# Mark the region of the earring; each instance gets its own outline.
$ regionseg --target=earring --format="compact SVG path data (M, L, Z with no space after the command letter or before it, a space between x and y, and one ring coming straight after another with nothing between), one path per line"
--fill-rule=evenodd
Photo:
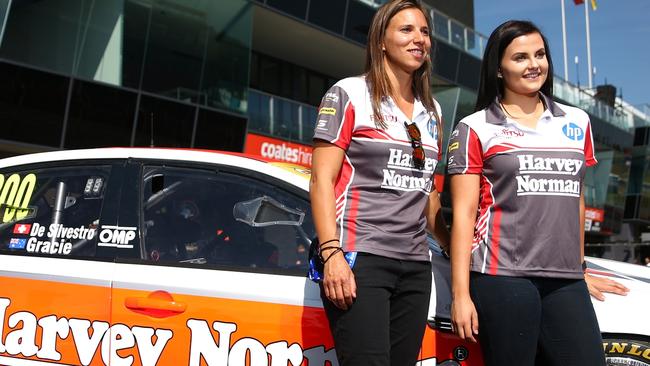
M501 71L498 71L497 73L497 77L500 78L502 78L503 77Z

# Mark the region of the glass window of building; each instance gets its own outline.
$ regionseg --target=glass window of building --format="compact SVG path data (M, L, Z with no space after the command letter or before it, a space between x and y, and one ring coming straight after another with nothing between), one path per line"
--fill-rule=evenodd
M9 10L2 43L0 50L0 57L11 60L66 74L72 74L79 43L79 26L84 12L82 6L84 2L80 0L55 1L13 1Z
M177 147L190 147L192 135L194 127L194 120L196 108L195 106L155 97L143 95L141 98L140 105L137 117L137 123L134 146Z
M71 97L64 148L84 148L118 146L130 146L132 128L134 120L137 95L133 92L92 82L75 80Z
M195 136L193 147L201 149L214 149L238 152L243 151L244 142L246 131L246 119L242 117L203 108L200 108L199 111Z
M348 9L345 30L345 36L361 44L365 45L367 42L367 37L371 21L375 11L373 8L363 3L356 1L348 1Z
M267 5L282 11L286 13L294 16L300 19L305 19L307 8L308 0L267 0L266 3Z
M0 116L2 123L2 139L19 141L24 143L56 147L60 146L66 103L66 99L70 82L69 78L45 72L33 70L13 65L6 62L0 62Z
M314 24L341 35L343 29L344 16L345 12L346 0L310 0L308 21Z
M206 10L204 17L206 39L200 86L200 95L206 98L207 106L214 108L221 108L243 114L247 113L247 95L249 84L249 78L252 31L252 8L251 3L245 0L230 0L226 2L220 1L210 1L205 4Z

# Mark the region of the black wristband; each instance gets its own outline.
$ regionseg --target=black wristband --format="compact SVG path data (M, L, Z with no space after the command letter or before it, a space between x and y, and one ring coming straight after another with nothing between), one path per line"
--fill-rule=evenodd
M340 240L335 238L336 239L332 239L319 244L319 247L321 247L325 245L326 244L333 242L340 242Z
M586 272L587 266L586 261L583 260L582 264L581 265L583 272Z
M329 261L333 256L339 252L343 252L343 249L339 247L338 247L330 253L326 259L323 259L322 255L321 254L321 259L323 263L323 265Z

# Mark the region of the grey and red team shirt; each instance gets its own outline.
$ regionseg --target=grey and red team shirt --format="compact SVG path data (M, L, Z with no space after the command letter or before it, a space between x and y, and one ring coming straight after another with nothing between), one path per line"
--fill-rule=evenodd
M556 103L542 94L546 108L534 131L506 117L496 101L488 107L461 120L451 136L448 148L448 174L480 174L480 199L472 246L471 271L496 275L571 278L583 278L580 251L580 231L584 229L579 221L579 209L581 189L586 167L595 165L594 147L588 114L580 109Z
M412 121L388 97L381 105L381 112L387 128L383 129L376 126L367 84L364 77L350 77L337 82L323 97L319 110L314 139L332 143L345 151L344 160L335 187L337 233L344 251L360 251L397 259L424 261L430 260L426 238L426 219L424 213L425 206L433 186L433 174L439 158L436 123L432 115L426 111L421 102L416 99ZM416 122L421 132L423 145L426 155L424 170L415 169L412 160L412 146L403 122Z

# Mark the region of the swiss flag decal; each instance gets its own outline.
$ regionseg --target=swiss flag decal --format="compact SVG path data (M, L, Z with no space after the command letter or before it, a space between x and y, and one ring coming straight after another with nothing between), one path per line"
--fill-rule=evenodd
M32 224L17 224L14 226L13 233L13 234L26 235L31 231Z

